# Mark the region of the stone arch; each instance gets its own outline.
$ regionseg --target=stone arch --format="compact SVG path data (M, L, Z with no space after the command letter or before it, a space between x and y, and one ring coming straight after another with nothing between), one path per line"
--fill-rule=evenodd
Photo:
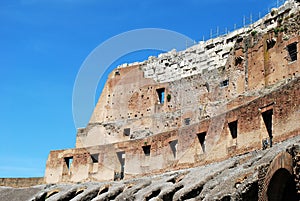
M290 200L288 201L298 200L296 193L296 188L293 176L293 168L292 157L289 153L285 152L281 152L281 153L277 155L271 163L266 174L262 187L260 196L258 201L279 201Z
M292 200L298 201L295 183L293 177L287 169L281 168L274 173L274 174L270 181L266 194L269 201L283 201L287 200L290 201L294 201Z

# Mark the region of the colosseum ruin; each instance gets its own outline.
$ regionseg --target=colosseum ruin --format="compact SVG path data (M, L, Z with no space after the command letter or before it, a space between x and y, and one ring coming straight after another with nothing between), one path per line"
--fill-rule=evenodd
M284 4L252 24L222 36L198 43L182 51L173 50L142 62L120 66L112 71L109 76L87 126L77 131L75 148L71 149L51 151L47 160L45 175L39 186L28 187L23 189L2 189L0 194L9 196L28 191L29 200L35 201L46 200L70 200L74 201L101 200L220 200L224 201L231 200L290 201L299 200L300 190L300 84L300 57L298 49L300 49L300 3L296 0L287 0Z

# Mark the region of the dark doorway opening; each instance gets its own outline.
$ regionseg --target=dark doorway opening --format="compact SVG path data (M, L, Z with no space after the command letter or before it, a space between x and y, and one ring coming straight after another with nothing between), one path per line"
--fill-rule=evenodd
M237 138L237 131L238 121L234 121L229 123L228 124L232 138L235 139Z
M297 43L295 43L297 42L293 43L287 46L287 48L291 63L292 61L296 61L297 59Z
M276 171L272 177L269 184L267 191L267 195L268 201L298 201L299 199L297 196L296 184L293 178L293 177L287 169L281 168Z
M125 151L119 151L121 152L117 152L117 156L120 163L121 169L120 167L120 172L115 172L115 176L114 180L119 180L124 178L125 161Z
M144 154L146 155L144 156L150 156L151 145L145 145L147 146L142 146Z
M93 163L98 163L99 159L97 158L99 158L99 154L91 154L91 158Z
M270 143L269 141L270 144L270 147L272 147L272 137L273 139L272 130L272 121L273 109L269 109L271 110L268 110L262 113L263 120L269 136L270 140L269 139Z
M173 140L175 141L170 141L169 144L173 154L174 158L176 158L177 152L177 148L178 140Z
M206 132L202 132L202 133L197 134L197 137L202 149L203 153L205 152L205 142Z

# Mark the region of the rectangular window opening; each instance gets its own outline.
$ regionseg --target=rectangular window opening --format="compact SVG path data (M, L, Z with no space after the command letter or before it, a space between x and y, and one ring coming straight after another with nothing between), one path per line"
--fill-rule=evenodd
M237 66L241 64L242 64L242 63L244 59L242 56L239 56L235 58L235 66Z
M169 144L173 154L174 158L176 158L177 150L177 148L178 140L173 140L175 141L170 141Z
M145 145L147 146L142 146L144 154L146 155L144 156L150 156L151 145Z
M70 170L71 167L73 162L73 157L65 157L64 159L68 169Z
M272 130L272 121L273 109L269 109L271 110L268 110L262 113L263 120L269 136L270 140L269 141L271 147L272 145L272 137L273 139Z
M115 71L115 75L120 75L120 73L117 69L117 71Z
M90 155L93 163L98 163L99 159L99 154L92 154Z
M202 133L197 134L198 140L201 146L203 152L205 152L205 142L206 132L202 132Z
M130 134L130 128L125 128L123 133L124 135L125 136L129 136Z
M165 89L166 88L160 88L156 90L157 92L158 97L159 99L159 103L162 104L164 103Z
M289 44L287 47L287 49L291 63L293 61L295 61L297 60L297 43L295 42L296 43Z
M232 138L235 139L237 138L237 128L238 122L236 121L235 121L228 123L228 124Z

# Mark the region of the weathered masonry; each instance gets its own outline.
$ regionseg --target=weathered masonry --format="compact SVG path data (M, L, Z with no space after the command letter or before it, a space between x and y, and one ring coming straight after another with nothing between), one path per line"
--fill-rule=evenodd
M284 5L270 13L249 27L237 30L227 35L202 42L181 52L171 51L137 64L119 67L110 74L87 127L78 129L75 149L51 151L46 166L45 179L47 183L117 180L198 166L224 160L234 156L247 153L254 150L267 149L278 143L300 134L300 101L299 77L300 63L299 51L300 47L299 26L300 22L298 1L287 1ZM284 171L277 174L286 174Z
M231 157L222 161L192 168L182 169L157 175L146 176L132 179L126 179L115 182L83 182L67 184L42 185L38 193L32 193L32 201L55 200L114 200L118 201L125 200L156 200L171 201L188 200L192 199L197 200L241 200L298 201L300 197L299 189L299 182L300 136L296 136L280 143L276 143L269 149L262 149ZM4 189L4 196L0 189L0 198L8 199L7 189ZM14 189L10 195L16 198Z

